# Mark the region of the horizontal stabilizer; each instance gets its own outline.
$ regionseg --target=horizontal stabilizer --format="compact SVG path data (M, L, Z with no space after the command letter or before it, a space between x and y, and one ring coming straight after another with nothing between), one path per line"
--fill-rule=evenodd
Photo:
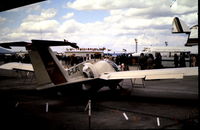
M4 48L11 49L11 46L22 47L24 47L28 45L29 43L30 45L30 43L22 41L18 42L10 42L4 43L0 43L0 46Z
M72 43L65 40L64 41L60 41L44 40L32 40L31 39L32 43L24 42L25 41L16 42L0 43L0 46L4 48L11 49L11 46L24 47L28 47L34 44L34 45L43 46L48 46L46 47L53 46L70 46L74 48L79 48L77 45L77 43Z
M188 37L187 44L186 42L185 46L193 46L198 45L198 25L195 25L190 28L191 30L191 32Z
M77 45L77 43L72 43L65 40L63 41L58 41L44 40L31 40L33 44L40 44L40 46L70 46L74 48L79 48Z

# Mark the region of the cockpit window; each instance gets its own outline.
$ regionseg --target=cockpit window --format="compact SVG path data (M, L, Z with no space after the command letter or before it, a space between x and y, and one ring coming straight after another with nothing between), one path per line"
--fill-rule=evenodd
M89 66L84 66L83 69L83 73L85 78L94 78L94 74L91 69L92 68L87 67Z
M104 60L111 65L115 70L116 71L120 71L120 68L117 66L118 65L113 62L109 60Z

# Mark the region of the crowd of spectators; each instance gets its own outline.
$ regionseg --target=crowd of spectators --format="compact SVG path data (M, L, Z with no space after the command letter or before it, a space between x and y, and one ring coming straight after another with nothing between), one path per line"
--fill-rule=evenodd
M155 53L155 60L154 57L152 54L144 55L144 53L141 53L139 58L138 61L139 65L141 70L148 69L158 69L163 68L162 61L162 57L160 53L159 52Z
M63 65L68 66L68 67L73 66L87 60L94 59L107 59L111 60L121 67L121 70L129 70L129 66L133 65L133 59L136 58L129 54L122 54L114 57L110 55L101 56L101 54L81 56L77 56L74 54L70 56L67 56L63 54L61 55L56 55L58 59L58 60L62 62ZM137 57L137 63L140 67L141 70L150 69L158 69L163 68L162 61L162 57L160 53L158 52L156 53L155 54L155 59L154 56L151 54L147 54L141 53L139 57ZM5 63L12 62L31 63L31 61L29 55L25 53L26 54L16 54L4 55L0 55L0 59ZM185 53L180 53L180 57L176 54L174 54L174 67L186 67ZM198 66L198 63L197 56L191 53L189 62L191 67Z
M74 54L73 54L69 56L63 55L64 54L60 55L56 55L59 61L61 61L64 66L68 66L68 67L76 65L84 61L92 59L101 59L102 58L100 54L94 54L93 56L93 54L89 56L90 55L82 56L77 56Z
M176 53L174 56L174 63L175 67L186 67L185 53L180 53L180 58ZM189 63L190 61L190 66L193 67L198 66L198 61L196 57L198 57L196 55L192 54L190 55L190 59Z
M132 65L132 56L127 54L123 54L118 56L114 59L116 60L113 60L116 64L120 66L121 70L129 70L129 67L127 66Z
M17 54L6 54L0 55L0 58L1 62L5 63L12 62L16 62L27 63L31 63L31 61L29 55L25 53L26 54L19 54L15 53Z

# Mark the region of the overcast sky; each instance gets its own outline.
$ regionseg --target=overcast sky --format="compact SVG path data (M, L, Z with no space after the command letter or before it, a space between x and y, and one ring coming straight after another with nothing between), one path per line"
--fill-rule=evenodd
M187 40L187 35L183 34L172 34L171 31L173 18L178 17L191 27L192 26L198 23L198 0L49 0L42 2L6 11L0 13L0 42L21 41L29 41L33 39L58 40L61 41L65 39L71 42L76 42L80 47L93 48L105 47L111 49L113 53L125 49L129 52L135 52L135 37L138 41L138 49L141 50L145 47L150 46L165 46L165 41L168 42L168 46L184 46ZM56 48L57 51L63 51L66 49L62 47L63 48Z

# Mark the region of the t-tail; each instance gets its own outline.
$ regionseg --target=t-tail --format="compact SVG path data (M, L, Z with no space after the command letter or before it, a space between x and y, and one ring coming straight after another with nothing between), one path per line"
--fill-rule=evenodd
M199 41L198 43L199 39L198 41L198 24L196 25L192 25L194 26L190 27L183 21L177 17L176 16L173 20L172 25L172 33L183 33L188 34L188 38L186 44L185 42L185 46L193 46L198 45Z
M32 43L18 42L6 43L0 44L0 46L8 48L10 48L10 46L25 46L29 54L34 70L36 78L38 82L37 82L39 86L44 86L49 87L65 83L67 83L69 79L69 74L59 62L56 56L50 47L51 46L72 46L70 47L78 48L79 47L75 44L77 43L71 43L67 41L61 42L63 41L58 41L38 40L32 40Z
M177 17L176 16L173 20L172 25L172 33L184 33L189 34L191 32L189 26L183 21Z

